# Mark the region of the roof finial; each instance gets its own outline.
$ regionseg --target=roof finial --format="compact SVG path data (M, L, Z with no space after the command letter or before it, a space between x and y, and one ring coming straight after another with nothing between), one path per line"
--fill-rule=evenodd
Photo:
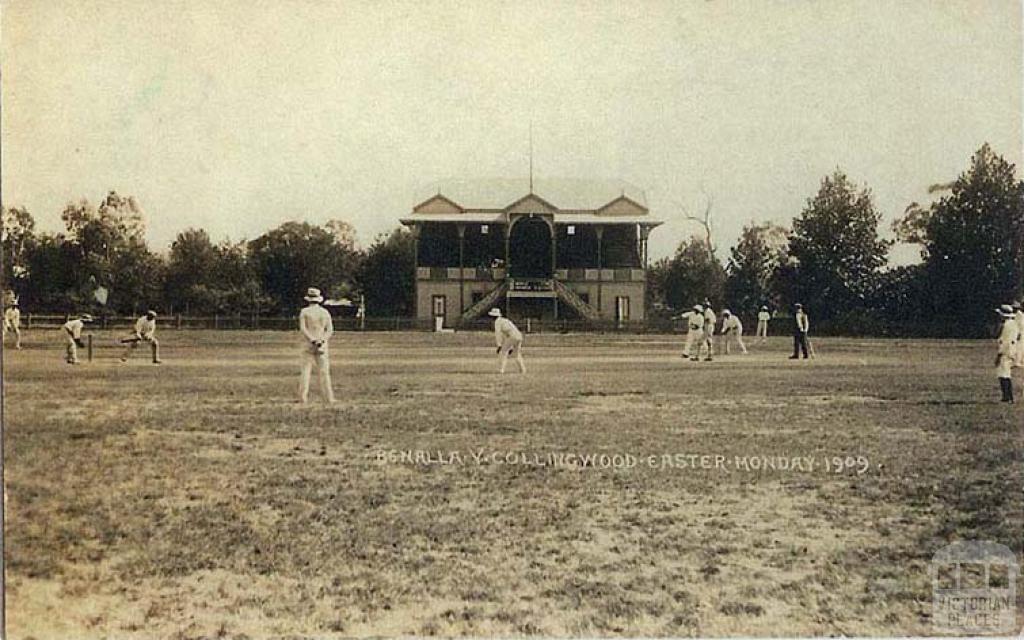
M529 130L529 193L533 195L533 150L532 127L532 121L531 119Z

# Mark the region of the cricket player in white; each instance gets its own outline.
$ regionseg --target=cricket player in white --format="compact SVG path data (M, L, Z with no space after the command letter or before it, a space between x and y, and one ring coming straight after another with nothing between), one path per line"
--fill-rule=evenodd
M85 323L93 320L92 316L88 314L82 314L81 316L68 320L62 327L66 343L66 356L65 361L69 364L79 364L77 349L84 346L81 340L81 333Z
M683 358L688 358L692 361L698 361L701 347L704 341L703 331L704 323L704 311L702 306L698 304L693 307L692 311L683 314L682 317L687 319L688 330L686 342L683 353Z
M152 310L148 310L146 314L142 316L137 320L132 334L126 338L120 340L121 343L127 345L126 349L121 358L121 362L127 362L129 356L134 350L140 342L146 342L150 344L153 364L159 364L162 362L159 356L159 343L155 336L157 313Z
M324 402L331 403L335 401L330 373L328 344L333 332L333 321L329 311L319 304L324 300L319 289L310 287L304 299L309 304L299 312L299 329L304 339L299 390L300 403L308 403L310 379L313 367L317 368L321 395Z
M760 342L766 342L767 340L768 325L771 318L771 314L769 311L767 306L762 306L757 316L758 320L756 335Z
M1024 369L1024 313L1022 301L1016 301L1013 306L1015 314L1015 321L1018 329L1017 342L1017 349L1016 366Z
M713 353L713 339L717 318L711 306L710 300L705 300L704 317L704 340L707 350L705 361L711 361Z
M4 314L3 325L4 338L9 331L15 333L15 348L21 350L20 311L18 300L14 300L11 307L6 310Z
M1013 393L1012 368L1017 351L1018 344L1017 340L1018 328L1014 311L1011 305L1003 305L995 311L1002 317L1003 321L998 341L998 350L995 361L996 368L1002 394L1002 402L1014 403Z
M526 368L521 353L521 349L523 341L523 335L511 320L502 316L500 309L494 307L489 311L488 316L495 318L494 325L495 339L500 360L499 373L504 374L508 356L514 354L521 374L526 374Z
M748 353L747 349L742 339L743 331L743 327L742 323L738 317L731 314L730 310L726 309L722 312L723 318L723 322L721 334L723 335L724 351L727 356L730 352L730 343L734 339L744 354Z

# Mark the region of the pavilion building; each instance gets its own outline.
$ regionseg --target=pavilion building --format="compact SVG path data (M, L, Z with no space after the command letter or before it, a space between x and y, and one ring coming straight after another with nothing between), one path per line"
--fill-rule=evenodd
M584 189L586 197L581 197L579 180L569 189L548 189L562 192L563 197L602 203L584 209L578 202L549 199L535 193L532 184L501 204L495 203L500 188L473 202L458 196L458 188L439 189L400 220L413 231L416 245L416 316L421 319L442 319L437 323L449 328L477 319L496 305L513 319L574 319L621 324L644 319L648 233L661 222L651 219L643 200L622 188L611 195L607 186Z

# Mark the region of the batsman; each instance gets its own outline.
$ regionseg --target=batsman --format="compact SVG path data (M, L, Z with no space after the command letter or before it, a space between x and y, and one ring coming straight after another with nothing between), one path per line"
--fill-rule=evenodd
M62 327L64 334L66 345L66 354L65 361L69 364L76 365L80 363L77 352L77 348L84 348L85 345L81 339L81 334L85 323L94 321L91 315L85 313L71 319L64 323Z
M149 309L146 314L140 317L136 322L133 333L129 336L120 340L120 343L127 345L125 351L120 359L121 362L127 362L129 356L134 350L140 342L146 342L150 344L153 364L159 364L162 362L159 357L159 343L155 336L156 322L157 315L155 311Z

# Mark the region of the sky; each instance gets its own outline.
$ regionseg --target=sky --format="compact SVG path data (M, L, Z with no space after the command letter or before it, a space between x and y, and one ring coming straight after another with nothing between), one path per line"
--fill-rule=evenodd
M955 179L984 141L1015 165L1022 161L1022 8L1016 0L786 1L756 0L505 2L249 0L4 0L0 6L2 197L4 206L26 206L43 230L58 231L63 204L85 197L96 203L111 189L136 198L145 212L149 246L162 252L185 227L203 227L215 241L250 239L290 219L321 223L338 217L353 224L363 246L390 229L439 181L526 177L529 171L531 126L535 177L620 180L642 188L653 218L665 221L650 237L651 258L669 255L680 241L701 230L684 215L703 212L709 199L721 258L748 222L790 223L826 175L838 168L871 190L886 227L913 201L928 203L927 186Z

